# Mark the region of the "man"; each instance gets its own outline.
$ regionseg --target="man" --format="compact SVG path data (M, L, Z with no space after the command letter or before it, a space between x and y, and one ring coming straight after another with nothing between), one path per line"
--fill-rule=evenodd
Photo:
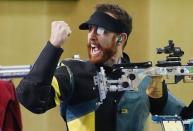
M129 63L129 57L122 51L126 45L128 37L132 29L132 20L128 13L117 5L107 4L101 4L96 6L96 10L87 22L82 23L79 27L82 30L88 30L88 51L89 61L72 60L63 60L58 67L57 65L60 57L63 51L62 46L66 39L70 36L71 30L67 23L60 21L56 21L52 23L51 35L50 39L38 58L29 74L21 81L17 89L17 96L19 100L26 108L35 113L43 113L59 104L61 108L61 115L67 123L68 131L141 131L144 129L144 125L149 113L161 115L176 115L188 114L184 112L185 106L177 100L168 92L165 83L162 87L162 81L160 77L156 77L152 79L148 77L144 78L138 87L135 87L136 90L131 90L115 92L108 92L105 98L99 106L97 105L100 96L98 87L94 83L93 77L95 76L101 67L104 67L107 77L115 80L119 78L122 74L121 70L112 68L114 64Z

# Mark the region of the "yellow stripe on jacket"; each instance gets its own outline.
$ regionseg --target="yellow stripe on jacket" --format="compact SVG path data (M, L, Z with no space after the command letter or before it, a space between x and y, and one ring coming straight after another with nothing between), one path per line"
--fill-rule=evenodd
M90 112L92 113L89 113L79 118L75 119L71 121L68 121L67 123L69 130L70 131L95 131L95 112Z
M57 80L56 77L53 77L52 82L52 87L53 87L55 92L55 96L54 99L57 106L60 105L61 101L60 100L61 94L59 89L59 85Z

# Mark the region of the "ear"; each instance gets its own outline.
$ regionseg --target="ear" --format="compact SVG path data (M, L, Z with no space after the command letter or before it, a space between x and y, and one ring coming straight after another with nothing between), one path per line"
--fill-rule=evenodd
M117 37L117 41L116 41L118 45L124 45L126 43L127 39L127 34L125 33L120 33Z
M122 43L122 39L121 35L118 35L117 38L117 44L121 44Z

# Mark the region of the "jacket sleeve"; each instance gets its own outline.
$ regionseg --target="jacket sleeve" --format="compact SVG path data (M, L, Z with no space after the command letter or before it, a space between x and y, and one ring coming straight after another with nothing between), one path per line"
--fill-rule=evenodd
M180 115L180 114L182 110L185 106L185 104L174 96L168 91L168 98L165 106L164 107L162 112L161 115Z
M23 78L16 89L16 93L17 97L21 104L29 110L34 113L43 113L49 109L55 106L54 96L55 94L54 90L51 85L52 79L58 63L60 57L63 51L63 49L61 48L57 48L55 47L48 41L46 45L35 62L31 70L27 76Z

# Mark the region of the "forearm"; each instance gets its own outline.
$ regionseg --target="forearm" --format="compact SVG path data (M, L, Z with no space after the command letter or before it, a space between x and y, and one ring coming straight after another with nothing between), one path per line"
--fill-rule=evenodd
M53 76L59 60L61 55L63 51L63 49L61 48L57 48L55 47L48 41L47 45L45 47L40 54L38 58L35 62L29 74L29 75L26 76L25 79L29 79L35 82L40 83L48 84L49 85L51 83L52 79Z
M57 48L52 45L48 42L47 44L40 54L38 58L34 64L32 69L28 75L21 81L16 90L17 97L18 99L26 108L35 113L42 113L54 106L54 91L51 86L51 82L60 57L62 53L63 50L61 48Z

